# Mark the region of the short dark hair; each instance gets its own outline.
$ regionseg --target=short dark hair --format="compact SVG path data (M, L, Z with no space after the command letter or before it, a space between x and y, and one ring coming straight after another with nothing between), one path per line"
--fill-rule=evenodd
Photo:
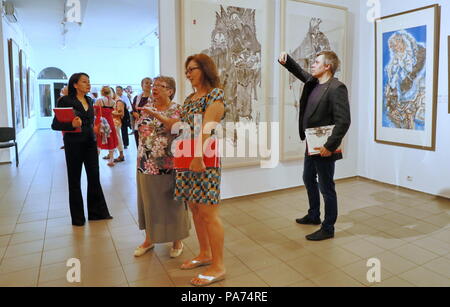
M74 74L70 77L68 87L69 96L74 97L78 96L77 95L77 91L74 85L79 82L79 81L82 76L86 76L87 78L91 78L85 73L77 73L75 74Z
M149 80L151 84L152 82L153 84L153 82L152 78L148 77L144 77L146 78L142 79L141 84L141 88L143 86L144 82L144 81ZM129 87L131 87L130 85Z
M322 51L315 56L318 57L322 55L323 55L325 60L325 65L331 65L331 72L333 76L334 76L340 65L340 61L336 53L332 51Z
M116 91L119 87L119 89L123 90L123 87L121 86L116 86Z

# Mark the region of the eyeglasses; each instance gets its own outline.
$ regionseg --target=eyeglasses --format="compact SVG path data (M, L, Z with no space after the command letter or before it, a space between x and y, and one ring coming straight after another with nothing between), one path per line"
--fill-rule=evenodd
M159 88L170 89L170 87L158 84L154 84L153 87L154 88Z
M187 68L185 72L186 75L192 73L194 70L199 69L201 68L197 67L190 67L192 68Z

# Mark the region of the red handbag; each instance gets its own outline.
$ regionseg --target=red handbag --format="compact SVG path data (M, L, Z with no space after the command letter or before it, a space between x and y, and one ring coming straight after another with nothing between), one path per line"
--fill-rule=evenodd
M196 139L178 140L175 145L176 146L174 156L174 169L181 170L189 170L191 162L195 157L194 150L194 146L199 141ZM220 167L220 157L218 149L218 143L216 139L209 139L208 143L204 144L203 156L203 160L207 168L216 168Z

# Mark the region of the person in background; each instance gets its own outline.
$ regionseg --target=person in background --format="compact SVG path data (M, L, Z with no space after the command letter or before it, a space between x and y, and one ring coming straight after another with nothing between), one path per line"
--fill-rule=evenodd
M132 100L133 102L134 96L134 94L132 86L128 85L125 90L126 93L131 103Z
M68 95L69 91L68 92L68 87L67 85L63 87L60 92L60 98Z
M91 92L88 94L94 102L95 103L98 98L98 90L95 86L94 88L92 88Z
M98 99L95 104L96 114L96 125L100 125L101 129L97 133L97 142L100 154L100 150L108 150L109 154L102 159L109 160L107 165L111 167L115 166L114 159L114 152L118 145L118 139L117 134L114 123L112 114L114 110L115 106L114 95L109 86L104 86L101 90L102 97Z
M65 86L61 89L60 94L60 98L59 96L58 101L63 97L68 95L68 86ZM59 148L62 150L64 150L65 149L64 145Z
M120 100L124 103L124 116L122 117L121 130L122 139L124 147L126 150L128 148L129 144L128 128L131 128L130 117L131 101L124 91L122 86L117 86L116 89L117 96L118 96Z
M119 157L116 159L114 159L114 163L124 162L125 161L124 152L124 148L123 144L121 128L122 124L122 119L124 115L125 104L119 99L117 100L116 100L114 109L112 113L113 117L113 123L114 121L115 129L117 134L118 142L118 146L117 148L119 152Z
M124 90L131 103L131 105L132 107L132 103L134 99L134 96L132 86L128 85ZM132 131L129 135L134 135L134 124L135 126L134 118L135 117L131 116L132 113L130 113L130 123L130 127ZM129 111L132 112L132 108L131 106Z
M119 85L120 86L116 86L116 93L119 98L125 103L128 108L131 108L131 101L128 94L124 89L123 87Z
M136 124L139 119L140 118L142 109L146 104L151 102L151 93L153 81L151 78L145 77L141 82L141 88L142 86L143 93L137 96L133 99L132 108L132 116L134 120L135 123L133 128L134 132L135 139L137 147L139 147L139 137L138 130Z
M76 116L71 123L62 123L57 120L56 115L53 120L52 129L58 131L73 131L81 127L81 133L64 133L65 153L68 177L70 210L73 226L83 226L85 222L83 199L81 188L81 177L83 164L85 169L87 177L87 198L88 220L105 220L112 219L107 206L100 182L99 165L96 140L93 128L94 122L94 108L92 99L87 96L90 91L90 83L89 76L84 73L78 73L71 76L68 87L68 95L58 100L57 107L62 108L73 108Z
M178 257L183 252L183 244L181 240L189 236L190 222L187 206L182 202L174 200L175 174L173 167L173 156L171 152L171 145L176 136L170 133L171 123L179 121L181 107L172 101L176 90L176 85L173 78L161 76L155 79L152 94L153 100L145 106L141 116L137 122L140 140L138 149L137 172L138 208L139 228L146 231L146 241L135 250L135 256L139 257L154 247L154 243L160 243L173 242L170 254L172 258Z
M112 94L112 98L115 100L113 101L117 101L118 98L116 93L113 87L110 87L111 92Z

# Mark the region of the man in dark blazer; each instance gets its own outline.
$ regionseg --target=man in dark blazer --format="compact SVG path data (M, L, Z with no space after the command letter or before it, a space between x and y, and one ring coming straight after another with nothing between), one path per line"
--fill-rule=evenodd
M308 214L303 218L295 220L300 224L307 225L322 225L320 230L307 236L307 240L318 241L333 238L335 230L334 226L337 220L338 212L337 198L334 180L335 162L343 158L341 152L336 152L348 130L351 122L348 92L346 86L334 76L339 66L339 60L336 54L330 51L325 51L318 54L312 68L311 74L302 69L287 53L282 52L278 62L304 83L304 87L300 102L299 132L301 140L306 140L305 129L335 125L332 134L322 148L316 149L321 151L319 156L309 156L307 148L304 164L303 180L307 190L310 208ZM320 198L319 189L323 196L325 203L325 219L322 224L320 217Z

